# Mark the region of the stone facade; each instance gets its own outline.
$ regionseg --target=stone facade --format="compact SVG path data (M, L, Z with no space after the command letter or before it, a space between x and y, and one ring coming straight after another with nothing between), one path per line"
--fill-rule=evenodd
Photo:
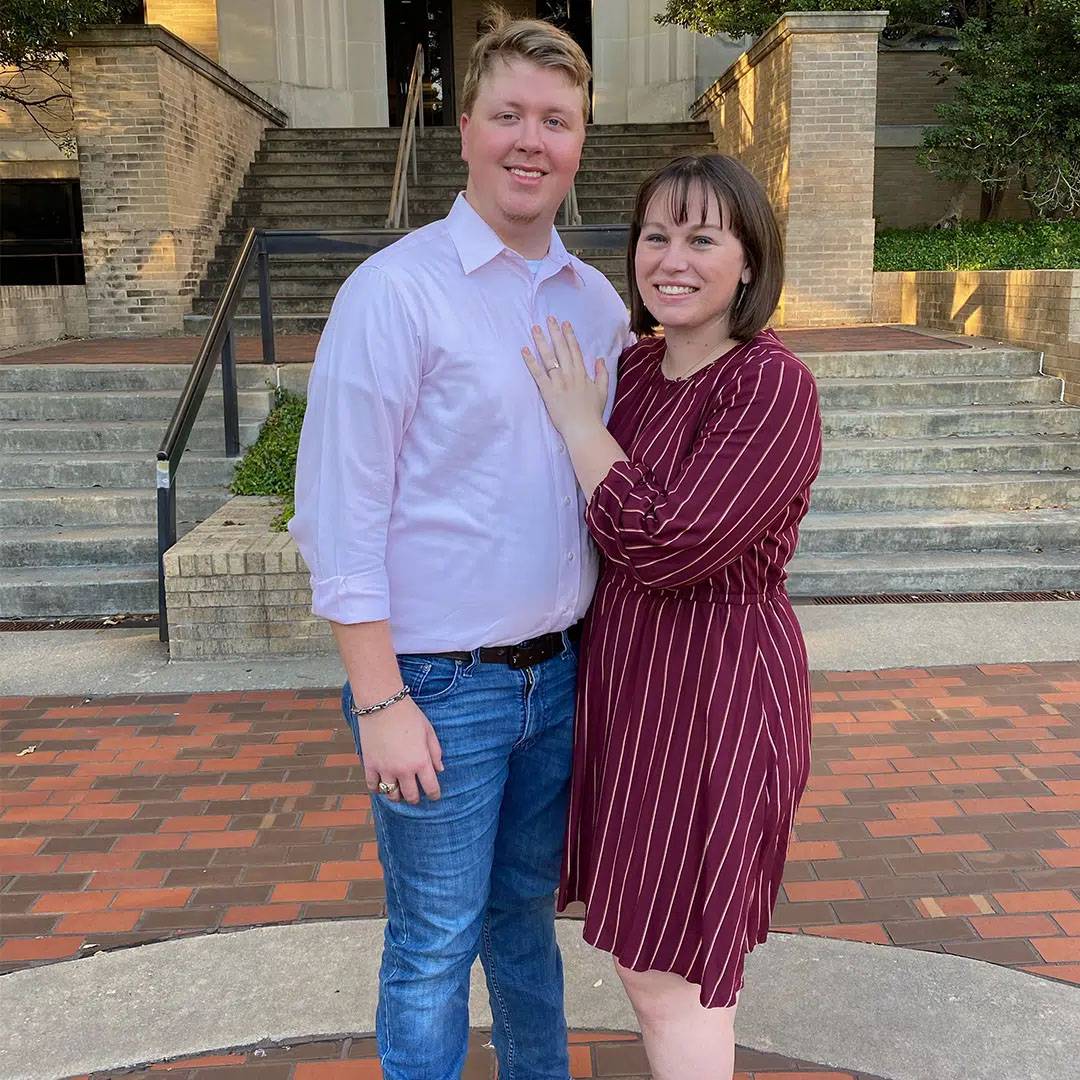
M171 660L189 660L239 657L252 658L333 653L334 645L328 622L312 614L309 573L289 533L271 531L271 523L281 508L277 499L257 497L236 497L191 531L164 555Z
M1004 341L1043 352L1044 372L1065 380L1065 402L1080 406L1080 270L1017 270L1011 271L904 272L874 274L874 322L918 325Z
M158 27L119 27L95 29L69 46L84 218L83 242L90 334L106 336L179 330L193 294L213 252L218 235L267 125L284 125L286 117L171 34Z
M0 349L53 340L62 337L85 337L88 332L87 304L85 287L81 285L63 286L0 286Z
M777 213L785 243L786 284L777 315L777 324L788 326L868 322L871 317L873 277L873 171L878 37L886 19L883 13L805 13L784 15L693 105L692 117L709 120L719 150L739 157L763 183Z

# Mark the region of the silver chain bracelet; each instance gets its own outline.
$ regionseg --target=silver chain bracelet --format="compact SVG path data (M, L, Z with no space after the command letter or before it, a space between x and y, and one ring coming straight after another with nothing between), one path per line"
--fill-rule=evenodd
M360 718L382 710L387 708L410 695L411 691L408 685L404 685L399 691L390 697L384 700L362 708L358 708L354 700L350 706L352 713L355 717Z

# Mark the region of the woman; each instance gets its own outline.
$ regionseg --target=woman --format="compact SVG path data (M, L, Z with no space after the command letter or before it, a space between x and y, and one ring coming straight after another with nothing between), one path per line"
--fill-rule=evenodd
M645 181L636 200L628 256L633 328L641 338L620 359L618 391L608 430L602 424L607 379L601 362L590 379L569 323L534 329L533 349L522 350L589 500L587 522L605 560L583 643L569 828L560 904L585 901L584 939L611 953L637 1015L656 1080L715 1080L733 1073L734 1015L746 953L765 939L781 879L791 825L809 770L810 698L805 646L783 584L821 456L820 420L814 379L766 326L782 287L782 242L765 194L753 176L730 157L679 158Z

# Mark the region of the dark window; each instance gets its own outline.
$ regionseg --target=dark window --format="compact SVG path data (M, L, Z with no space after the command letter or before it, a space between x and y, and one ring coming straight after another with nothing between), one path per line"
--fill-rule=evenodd
M79 182L74 180L0 180L0 285L37 285L82 284L84 280L81 242L82 222Z
M145 6L143 0L128 0L123 9L118 20L122 24L133 24L142 25L146 23L145 12Z

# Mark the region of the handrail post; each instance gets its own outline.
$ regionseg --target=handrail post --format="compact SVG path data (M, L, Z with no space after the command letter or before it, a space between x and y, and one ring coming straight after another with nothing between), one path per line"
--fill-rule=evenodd
M260 322L262 345L262 363L267 364L276 364L276 351L272 313L272 300L270 276L269 257L264 236L260 231L258 260L259 288Z
M159 640L164 643L169 642L169 633L164 564L164 555L176 542L176 500L175 489L172 483L171 462L167 459L163 460L159 459L156 464L157 525L158 537L158 594Z
M227 457L236 457L240 453L236 363L234 340L234 322L230 319L223 340L221 353L225 438L225 451Z

